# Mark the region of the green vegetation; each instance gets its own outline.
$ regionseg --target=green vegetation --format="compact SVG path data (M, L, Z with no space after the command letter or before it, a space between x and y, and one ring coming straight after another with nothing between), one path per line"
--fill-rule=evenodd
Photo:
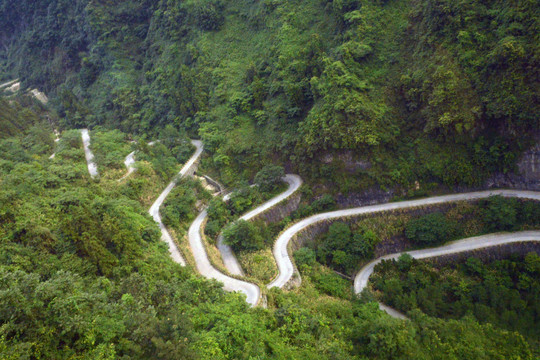
M444 242L453 237L454 237L455 229L457 225L452 223L440 212L435 212L410 221L407 224L405 232L406 237L412 241L424 245L433 245Z
M266 192L270 192L278 187L281 182L281 179L284 175L284 171L283 167L275 165L266 165L255 175L254 182L260 187L261 191Z
M4 25L0 31L0 78L20 77L23 88L35 86L48 93L64 127L103 126L154 137L168 124L202 137L210 154L202 165L216 173L226 185L253 177L265 164L289 161L292 167L306 179L334 185L343 192L380 185L411 190L417 181L424 185L432 183L478 185L491 173L512 171L519 153L530 144L530 133L539 127L535 97L538 56L535 35L538 31L533 2L522 0L513 2L461 0L329 1L325 0L261 1L186 0L180 1L117 0L104 2L51 0L32 1L6 0L0 8L0 18ZM368 161L371 166L349 169L339 156L350 152L354 160ZM329 154L333 161L322 161Z
M445 322L420 316L409 324L399 323L379 312L374 304L363 304L350 298L350 286L329 272L314 275L322 294L333 294L321 298L307 280L299 293L272 290L269 295L269 309L250 309L241 295L224 292L216 282L201 279L188 268L181 268L171 260L165 244L160 241L159 228L132 194L130 181L152 179L152 171L139 171L124 183L91 181L86 168L80 133L76 130L63 132L54 160L47 160L48 153L41 155L40 150L50 139L21 137L3 140L11 145L0 147L3 163L0 178L0 357L4 359L45 358L110 359L114 358L203 359L246 359L260 357L282 359L361 359L366 357L391 358L405 349L404 358L415 359L425 353L426 343L444 344L443 356L449 348L469 356L478 350L490 354L496 342L498 355L517 354L526 359L531 357L529 347L518 335L494 329L469 320ZM181 183L163 207L173 222L187 204L193 206L187 190L193 183ZM475 347L463 349L465 336L475 343ZM457 328L474 329L470 333L456 332ZM382 343L395 345L390 352Z
M103 174L103 171L120 170L121 173L126 171L124 163L125 158L132 150L126 134L116 129L109 131L100 127L96 127L90 132L91 142L90 147L95 157L95 161Z
M184 182L181 184L177 184L168 196L160 212L162 217L162 222L168 227L177 227L188 220L192 219L194 213L196 212L195 205L197 198L192 185L196 182Z
M371 281L375 290L379 291L383 302L403 312L418 309L431 316L457 319L471 315L481 323L489 323L508 330L521 332L533 345L536 352L540 351L540 328L539 324L540 320L537 307L540 302L540 257L535 253L529 253L524 258L515 254L508 259L486 262L472 256L462 263L444 266L436 266L426 261L411 260L407 267L402 266L402 258L397 261L385 261L377 266Z
M501 231L516 231L540 228L540 202L493 196L486 199L473 202L463 202L403 211L398 213L390 212L363 216L347 223L338 220L330 225L329 230L307 245L316 255L317 261L338 271L353 275L361 266L374 257L411 249L439 246L449 241Z
M373 251L376 244L380 241L372 231L362 231L353 233L347 223L337 222L330 226L329 230L320 243L315 245L316 249L317 258L320 263L330 265L337 270L352 274L358 265L360 259L371 259L374 253Z
M267 187L253 186L249 186L245 185L235 190L230 196L229 200L225 202L221 199L215 198L210 201L208 211L208 222L205 228L206 234L213 238L217 236L222 228L228 223L236 219L257 206L277 195L285 190L285 186L281 181L277 182L282 176L283 169L278 167L272 167L278 170L276 174L277 178L271 177L273 180L269 183Z
M6 138L26 132L35 124L42 123L46 116L45 109L39 104L28 97L22 96L12 100L8 100L0 97L0 139ZM47 130L47 136L51 136L51 132Z
M259 228L252 223L244 220L239 220L224 228L223 234L225 243L231 246L235 250L239 251L246 250L250 251L263 249L264 243L264 239L260 232Z
M248 275L266 283L276 274L269 255L270 242L290 221L337 208L335 195L377 187L398 189L400 194L420 195L438 186L480 186L490 174L514 172L518 156L531 145L539 126L537 91L539 63L537 2L525 0L236 0L5 0L0 3L0 81L21 78L21 94L36 87L51 99L46 107L28 96L1 93L0 104L0 359L410 359L532 359L538 357L538 283L537 258L529 254L523 264L513 259L485 265L472 260L454 269L435 270L405 257L385 268L393 277L382 296L398 296L411 321L394 320L378 310L373 298L356 299L346 278L364 261L398 247L410 248L493 231L531 229L540 227L539 203L495 198L473 204L442 205L433 216L422 211L361 218L349 224L336 222L312 247L294 253L304 284L295 291L268 290L268 308L249 308L242 295L225 293L217 282L201 279L190 267L182 268L173 262L147 209L194 151L187 138L202 138L206 151L200 167L236 192L227 203L211 197L196 181L181 181L162 207L163 220L180 243L199 206L209 202L207 234L214 239L221 230L239 254ZM283 190L278 181L285 171L298 173L310 184L302 188L303 201L296 213L276 224L234 222L240 215ZM88 175L79 130L90 127L94 152L103 177L96 183ZM121 181L124 157L135 150L137 171ZM55 145L52 128L62 130L61 140ZM248 187L247 179L260 185Z

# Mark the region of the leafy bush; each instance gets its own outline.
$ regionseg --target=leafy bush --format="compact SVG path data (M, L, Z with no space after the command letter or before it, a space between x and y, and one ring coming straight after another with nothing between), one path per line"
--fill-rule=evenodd
M329 194L325 194L311 204L311 208L313 212L314 213L315 213L332 210L336 208L336 202L333 197Z
M231 246L235 250L240 251L245 250L250 251L259 250L264 247L264 240L258 228L252 223L244 220L240 220L231 224L224 229L223 234L225 243Z
M183 222L193 217L195 204L197 199L193 190L186 186L179 185L173 189L167 198L164 205L161 210L162 220L166 226L178 227Z
M483 220L488 231L506 231L514 229L517 224L517 207L518 203L516 199L510 199L499 196L494 196L482 202L481 206L484 206L483 216Z
M521 205L518 210L518 219L520 223L532 226L540 226L540 201L527 201Z
M331 296L347 299L351 297L351 287L348 281L342 278L338 275L330 272L318 272L314 274L313 273L312 278L315 284L315 287L320 291Z
M307 247L302 247L302 248L294 252L293 255L296 265L300 271L309 271L316 263L316 256L315 252L311 249Z
M336 222L330 226L328 233L322 239L321 243L317 245L316 250L317 257L320 262L327 265L331 265L340 271L351 273L356 269L361 259L368 259L372 257L374 246L380 241L373 231L361 231L353 233L348 224L341 222Z
M261 190L265 192L269 192L275 189L279 184L281 180L284 175L284 168L276 165L271 164L263 167L256 175L254 180L256 184L258 184Z
M408 239L419 244L428 245L440 243L451 239L455 235L456 229L455 225L451 222L440 212L434 212L436 213L431 213L416 219L413 219L407 223L405 233Z

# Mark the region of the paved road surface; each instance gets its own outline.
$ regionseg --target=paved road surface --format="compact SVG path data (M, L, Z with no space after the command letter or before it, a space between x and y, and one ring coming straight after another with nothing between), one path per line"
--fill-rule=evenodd
M167 243L169 247L169 250L174 261L184 266L186 265L185 261L173 240L171 236L162 222L159 210L165 199L176 184L176 179L171 181L164 191L159 196L150 209L149 212L153 218L159 225L162 235L161 239ZM203 150L203 145L201 141L196 140L192 140L192 144L196 147L196 151L180 171L178 177L183 178L190 171L191 171L195 163L201 155Z
M56 130L54 130L55 137L56 137L54 141L56 142L54 143L58 143L60 140L60 133ZM48 158L50 159L54 159L55 157L56 151Z
M243 216L238 219L247 221L269 209L287 198L299 189L302 184L302 179L297 175L287 174L281 179L289 185L288 189L284 192L273 198L256 208L243 215ZM231 247L224 243L223 235L219 234L217 241L217 247L221 254L224 265L231 274L243 276L244 274L240 265ZM227 194L224 198L225 201L229 199L231 194Z
M188 235L190 245L195 259L197 270L204 276L208 278L216 279L224 284L224 289L228 291L239 291L245 294L247 297L246 301L254 307L258 302L260 297L260 290L257 285L230 277L222 273L213 267L209 260L201 237L202 225L207 215L206 209L197 216L197 217L190 227Z
M402 254L406 253L417 259L422 259L452 254L489 247L517 242L540 241L540 231L521 231L523 232L492 234L480 236L455 241L440 247L412 251L408 251L386 255L372 261L362 268L355 277L354 284L354 289L355 293L361 293L367 286L370 277L374 271L374 267L383 260L398 259ZM395 310L384 305L380 304L381 309L385 310L391 315L395 317L403 318L403 315Z
M11 85L17 82L18 80L19 79L14 79L16 80L13 80L6 82L2 84L0 84L0 89Z
M507 197L513 197L526 198L540 200L540 192L512 190L490 190L485 191L448 195L408 201L390 203L347 209L324 213L314 215L298 222L282 233L275 242L273 251L279 270L279 275L268 286L269 288L274 287L284 287L291 279L295 271L293 264L288 253L287 247L290 240L298 233L311 225L321 221L370 213L421 206L466 200L470 200L486 198L493 195L499 195Z
M81 133L85 155L89 172L91 177L94 178L98 177L99 175L96 164L95 164L94 160L94 156L92 152L89 147L90 145L90 137L88 129L83 129L82 128Z

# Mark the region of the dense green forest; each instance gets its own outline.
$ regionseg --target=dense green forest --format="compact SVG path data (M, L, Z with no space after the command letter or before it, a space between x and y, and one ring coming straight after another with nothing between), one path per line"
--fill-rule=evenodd
M21 90L14 93L0 89L0 359L446 359L534 359L539 357L539 259L534 253L487 264L475 259L454 266L438 267L406 258L382 264L374 276L372 291L356 296L348 278L364 264L398 242L405 248L435 246L450 240L491 232L536 229L540 226L539 203L498 197L411 213L401 212L335 222L317 240L293 254L303 285L290 291L263 288L265 306L250 307L241 293L225 292L221 284L197 274L185 236L190 223L204 207L209 212L206 227L209 257L219 258L214 246L220 232L236 252L250 282L267 285L277 271L271 251L272 241L295 220L340 207L337 195L372 189L398 189L397 196L421 196L440 187L480 187L491 174L514 172L519 155L533 144L540 128L538 113L539 47L538 0L0 0L0 83L20 78ZM185 268L174 262L148 209L194 151L189 138L201 139L206 149L198 169L236 191L227 202L211 194L198 179L181 179L161 207L161 218L189 263ZM297 209L276 223L236 221L242 214L285 190L280 180L285 172L299 173L304 180ZM99 178L89 176L80 130L89 127ZM392 318L378 308L377 299L408 313L408 321ZM36 88L48 95L47 105L28 95L27 90ZM134 172L126 176L125 156L135 152Z
M524 257L514 256L509 259L490 262L484 262L475 257L468 258L466 262L450 266L434 266L428 262L418 261L404 256L397 261L384 262L377 267L372 281L374 289L379 291L384 302L402 311L408 311L412 309L420 309L426 314L442 318L460 318L469 314L483 323L490 323L512 331L519 331L538 347L540 336L540 315L538 307L540 300L539 278L540 274L540 257L535 253L529 253Z
M305 277L302 287L289 293L274 289L268 292L268 308L250 308L242 295L224 292L218 283L203 279L189 267L183 268L173 262L164 243L160 239L158 226L146 212L149 198L155 198L167 182L159 182L159 169L152 166L153 153L147 148L138 171L125 181L103 176L98 180L91 179L87 170L79 131L64 131L57 145L54 159L47 159L52 149L52 131L49 124L38 122L20 136L0 140L2 164L0 170L0 359L270 359L396 359L491 359L496 358L533 359L535 350L522 335L480 322L472 317L443 320L412 311L408 322L390 318L368 299L358 299L352 296L350 286L326 268L309 261L302 267ZM208 199L200 187L188 182L179 186L167 203L163 215L169 225L192 218L195 198ZM120 156L115 160L104 157L98 164L99 171L113 171ZM103 132L97 134L102 144L119 137L119 132ZM120 154L124 144L120 143L112 153Z
M335 221L329 226L328 231L318 236L308 243L306 247L300 250L300 256L307 256L335 270L352 276L368 261L384 254L407 250L441 246L449 241L498 232L536 229L540 227L540 202L493 196L484 200L473 202L469 201L430 207L422 210L414 209L406 212L373 214L350 221Z
M277 160L292 164L302 176L337 185L340 191L358 190L375 184L411 188L415 182L478 185L490 173L512 171L518 154L531 144L530 130L538 130L538 22L536 1L460 0L338 0L250 1L200 0L171 1L5 0L0 5L0 73L3 78L20 77L24 86L36 86L51 96L63 127L97 126L115 127L129 133L152 133L169 123L203 139L212 156L206 160L206 166L217 170L225 183L253 176L265 161ZM321 154L341 154L348 150L371 165L347 170L339 160L328 163L321 160Z

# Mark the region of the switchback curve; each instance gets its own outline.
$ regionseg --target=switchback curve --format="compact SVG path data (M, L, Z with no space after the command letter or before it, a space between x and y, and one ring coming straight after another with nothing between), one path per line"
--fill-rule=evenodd
M83 143L84 150L87 163L88 170L90 175L93 179L97 178L99 176L99 172L98 172L96 163L94 161L94 156L90 148L90 139L89 130L87 129L83 129L79 131L81 131L81 135Z
M198 140L191 140L192 144L196 147L196 151L188 161L182 168L176 178L172 180L163 192L158 197L149 210L149 213L158 224L160 228L162 235L161 239L167 243L172 257L174 261L184 266L187 265L185 261L173 240L171 236L162 222L159 210L164 201L176 184L177 178L182 178L192 171L194 166L201 155L204 148L202 142Z
M299 189L302 184L302 180L299 175L287 174L282 179L282 181L286 182L289 186L287 190L240 217L239 220L245 220L247 221L264 212L289 197ZM217 240L217 246L225 266L230 273L235 275L244 276L242 269L231 247L224 243L223 235L220 233ZM224 197L224 200L228 200L230 193Z
M288 245L290 241L296 234L314 224L322 221L371 213L422 206L451 202L471 200L486 198L495 195L540 200L540 192L515 190L490 190L484 191L456 194L426 198L422 199L360 207L335 211L313 215L296 223L284 231L275 242L273 251L279 271L278 275L268 286L269 288L276 287L283 288L292 279L295 269L288 252Z
M203 210L197 217L191 225L189 229L188 236L189 241L192 252L195 259L197 270L204 276L208 278L216 279L224 284L224 289L228 291L240 291L246 295L246 300L250 305L255 306L259 301L261 292L257 285L230 277L222 273L213 267L208 258L202 238L201 232L203 231L202 226L207 216L206 210Z
M474 250L519 242L540 241L540 231L520 231L522 232L509 233L491 234L473 237L451 242L440 247L424 249L412 251L408 251L386 255L378 258L365 265L356 275L354 281L354 289L355 293L359 294L366 288L376 265L385 260L398 259L401 255L406 253L417 259L422 259L448 255ZM379 303L380 308L395 317L404 318L402 314L393 309Z

